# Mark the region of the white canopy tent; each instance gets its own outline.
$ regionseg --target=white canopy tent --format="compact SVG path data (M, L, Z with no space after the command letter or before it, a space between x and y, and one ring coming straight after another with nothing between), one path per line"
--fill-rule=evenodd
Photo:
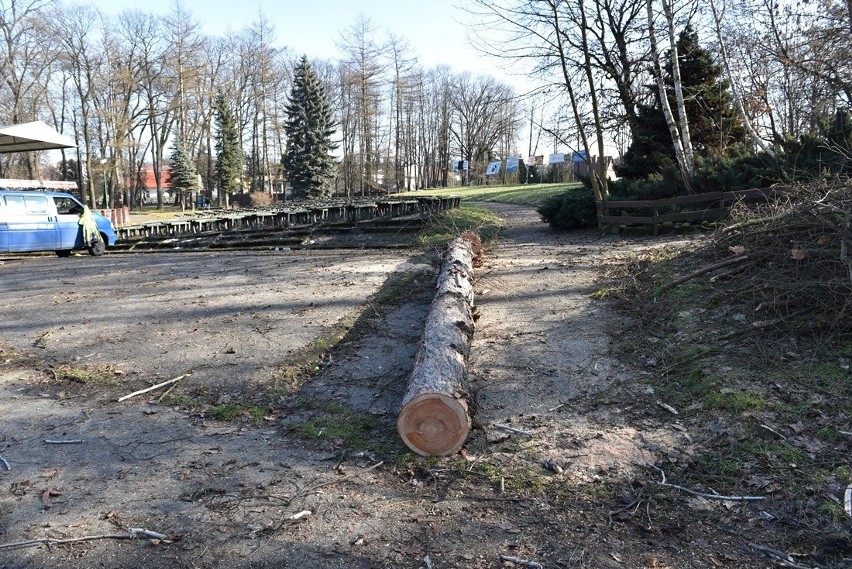
M32 122L0 127L0 153L21 152L67 148L77 147L74 141L58 132L41 120Z

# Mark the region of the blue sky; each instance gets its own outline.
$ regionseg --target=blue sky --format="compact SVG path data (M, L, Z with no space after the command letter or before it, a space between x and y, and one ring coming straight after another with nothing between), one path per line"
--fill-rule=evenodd
M387 29L406 39L422 66L429 68L442 64L451 65L457 72L466 70L491 74L503 80L508 80L499 67L499 62L480 55L469 43L465 25L466 13L457 6L464 0L324 0L305 1L283 0L180 0L183 7L194 14L205 32L212 35L221 35L246 28L261 16L274 26L279 45L289 47L296 55L304 53L310 58L338 59L339 53L336 47L342 31L351 26L362 14L371 20L380 39ZM175 9L175 0L92 0L93 4L106 13L115 14L127 8L158 14L168 14Z

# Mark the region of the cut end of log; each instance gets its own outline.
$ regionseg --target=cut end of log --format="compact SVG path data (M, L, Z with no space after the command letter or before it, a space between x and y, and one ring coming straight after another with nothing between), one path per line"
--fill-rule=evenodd
M427 393L413 399L407 403L399 413L397 424L398 431L402 439L409 448L420 455L427 456L431 455L446 456L454 454L460 450L468 436L471 426L466 403L462 400L439 394Z

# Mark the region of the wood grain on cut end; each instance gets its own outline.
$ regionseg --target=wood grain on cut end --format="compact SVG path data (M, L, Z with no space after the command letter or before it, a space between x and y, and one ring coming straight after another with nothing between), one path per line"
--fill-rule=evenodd
M460 450L468 436L471 426L466 401L440 394L428 393L415 398L405 404L398 416L397 427L402 439L409 448L418 454L426 456L431 455L446 456L454 454Z

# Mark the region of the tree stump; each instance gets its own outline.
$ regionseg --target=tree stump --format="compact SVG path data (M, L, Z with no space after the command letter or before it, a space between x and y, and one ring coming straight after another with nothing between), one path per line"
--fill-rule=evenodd
M397 426L399 434L407 446L419 454L445 456L459 452L469 433L474 405L469 391L467 365L474 330L473 307L473 262L481 253L478 240L465 236L454 239L446 253L438 280L437 291L426 319L420 347L398 417Z

